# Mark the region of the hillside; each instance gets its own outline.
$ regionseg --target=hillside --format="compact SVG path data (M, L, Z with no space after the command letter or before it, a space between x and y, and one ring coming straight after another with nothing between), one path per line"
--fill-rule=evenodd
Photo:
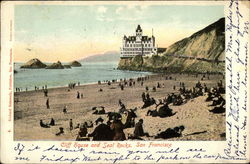
M168 47L166 52L164 55L160 56L155 55L151 57L145 57L137 56L133 58L127 59L121 59L118 66L118 69L133 70L141 71L164 72L176 73L180 72L203 73L207 72L216 73L223 73L224 69L225 47L225 18L221 18L221 19L188 37L181 40L175 43Z
M118 62L120 58L119 52L115 51L108 51L110 52L106 52L102 54L98 54L90 56L80 60L80 62L111 62L116 61Z

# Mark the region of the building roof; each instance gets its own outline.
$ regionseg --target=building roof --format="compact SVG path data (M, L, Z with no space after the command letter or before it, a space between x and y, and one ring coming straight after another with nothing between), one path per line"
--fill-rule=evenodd
M138 25L136 31L137 32L142 32L142 30L140 26L141 25Z
M124 36L124 39L127 41L136 41L136 36L127 36L129 37ZM142 41L151 41L152 38L147 36L142 36Z
M136 39L136 37L134 36L128 36L126 39L126 41L135 41Z

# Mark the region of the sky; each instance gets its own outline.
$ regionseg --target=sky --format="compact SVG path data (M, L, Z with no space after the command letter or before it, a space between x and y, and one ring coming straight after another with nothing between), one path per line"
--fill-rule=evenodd
M110 51L119 51L122 44L122 38L125 34L126 36L135 35L135 29L139 23L143 30L143 35L152 35L152 28L158 47L167 47L179 40L189 36L194 33L219 19L224 16L224 6L203 6L163 5L137 5L116 4L112 5L80 5L72 6L64 5L15 5L14 24L15 33L14 58L15 62L25 62L33 58L37 58L45 62L55 62L59 60L63 62L67 62L84 58L96 54L101 54Z

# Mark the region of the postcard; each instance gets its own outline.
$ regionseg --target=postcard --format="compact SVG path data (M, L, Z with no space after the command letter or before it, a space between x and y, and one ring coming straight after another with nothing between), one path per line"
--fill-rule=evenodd
M249 162L249 66L249 23L250 3L236 0L229 1L122 1L69 1L65 2L53 1L31 1L5 2L1 3L1 114L1 162L6 163L166 163L245 163Z

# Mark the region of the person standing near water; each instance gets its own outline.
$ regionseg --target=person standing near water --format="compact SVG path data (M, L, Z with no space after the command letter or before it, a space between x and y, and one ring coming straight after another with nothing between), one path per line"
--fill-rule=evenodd
M77 99L80 99L80 93L81 92L77 91Z
M69 123L70 129L70 131L73 130L73 123L71 118Z
M67 112L67 106L65 105L63 109L63 113L66 114Z
M49 98L47 98L46 103L47 109L50 109L49 102Z

